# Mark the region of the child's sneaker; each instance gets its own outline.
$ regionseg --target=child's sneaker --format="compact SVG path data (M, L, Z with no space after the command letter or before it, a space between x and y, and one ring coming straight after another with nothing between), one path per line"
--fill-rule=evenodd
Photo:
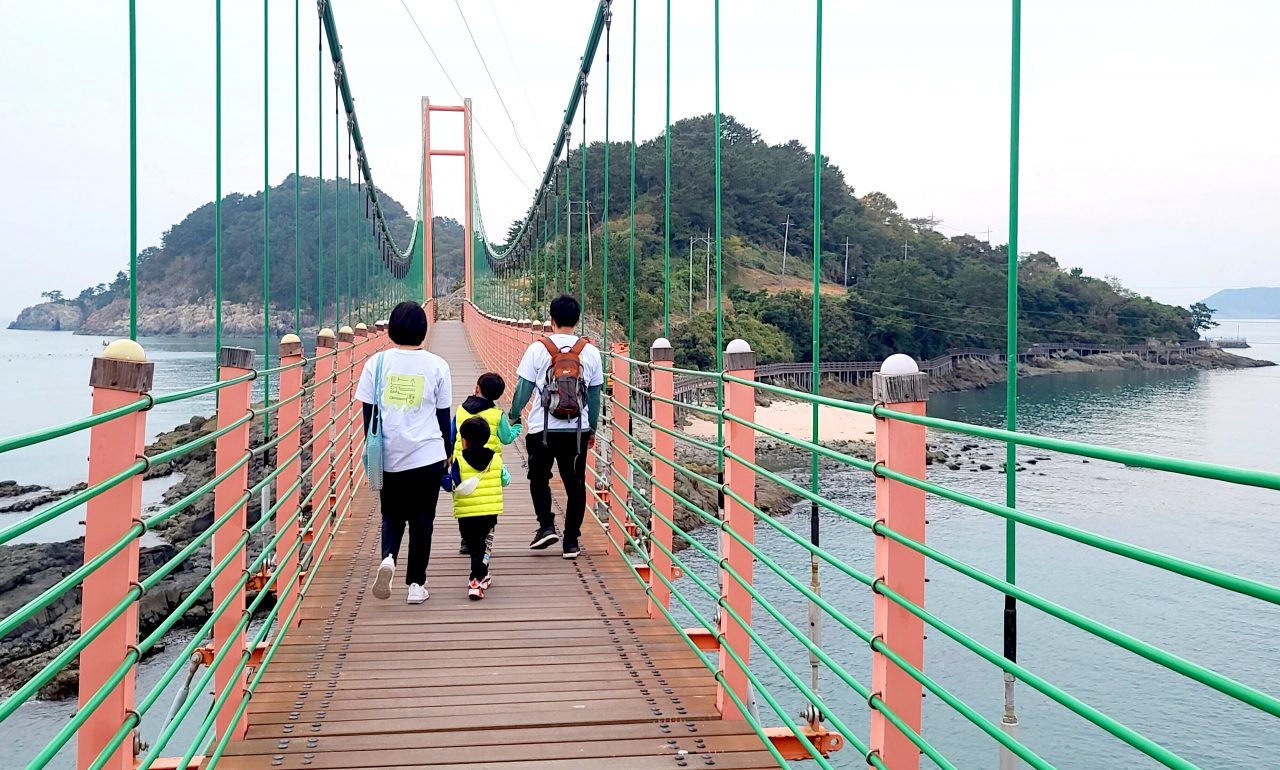
M428 599L429 595L428 591L425 586L414 583L409 586L407 598L407 603L413 605L424 603Z
M482 590L487 591L491 585L492 575L488 573L480 582L480 586Z
M485 586L483 586L481 582L473 578L469 583L468 597L473 601L482 599L483 598Z
M375 598L382 600L390 598L390 588L394 575L395 566L393 556L388 555L380 564L372 591Z

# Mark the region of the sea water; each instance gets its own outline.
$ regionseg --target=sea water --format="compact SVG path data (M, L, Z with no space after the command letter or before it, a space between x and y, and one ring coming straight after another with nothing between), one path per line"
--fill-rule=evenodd
M1052 375L1019 381L1019 429L1049 436L1265 470L1280 470L1279 368L1216 371L1148 370ZM1280 494L1021 448L1020 462L1046 456L1018 474L1018 508L1037 515L1276 585L1280 576ZM1028 590L1267 693L1280 695L1280 608L1032 529L1017 527L1017 582ZM1108 715L1203 767L1258 768L1280 766L1280 730L1275 719L1026 606L1019 607L1018 663ZM62 333L0 331L0 397L28 407L0 411L0 434L11 436L88 413L88 358L101 350L101 340ZM1115 770L1161 766L1027 685L1017 684L1017 706L1023 742L1057 767ZM1003 595L937 564L928 564L927 610L997 653L1002 649ZM930 497L928 544L996 576L1004 576L1005 521L989 514ZM998 669L935 630L928 628L924 668L927 674L997 725L1002 713L1003 677ZM959 768L996 768L997 743L931 694L924 699L924 736ZM67 438L0 457L0 476L26 483L69 484L83 479L85 444ZM74 702L26 704L0 727L0 766L23 765L74 711ZM209 381L214 365L211 340L142 340L156 366L156 391L169 392ZM931 396L929 414L994 426L1003 426L1004 390L996 388ZM857 523L821 513L822 547L866 574L873 571L874 537ZM864 628L872 626L872 594L864 585L823 566L822 595ZM822 647L852 676L870 686L870 652L865 643L826 617ZM873 511L874 487L867 473L851 469L822 473L822 494L862 514ZM866 741L869 721L866 703L823 668L818 693L851 731ZM1002 503L1006 477L996 471L950 470L935 463L928 479ZM809 682L808 652L758 606L753 621L765 640L803 681ZM763 523L757 526L756 543L798 580L809 583L808 554ZM759 563L755 583L795 625L807 628L806 601ZM1248 321L1239 324L1253 347L1237 353L1280 360L1280 321ZM758 648L752 666L792 718L805 702ZM196 415L212 414L213 398L154 410L148 417L148 438ZM140 668L139 692L174 660L180 639ZM983 447L963 453L999 468L1004 447L976 441ZM807 505L779 521L807 538L809 529ZM850 746L831 758L837 768L863 768L863 759ZM682 557L714 586L714 566L687 549ZM762 698L756 699L764 723L782 724ZM151 714L142 733L152 740L162 714ZM51 767L73 767L73 755L65 750ZM703 529L698 535L714 548L714 531ZM699 598L697 604L709 618L714 607ZM692 596L698 591L687 579L679 586ZM230 343L261 348L260 339Z

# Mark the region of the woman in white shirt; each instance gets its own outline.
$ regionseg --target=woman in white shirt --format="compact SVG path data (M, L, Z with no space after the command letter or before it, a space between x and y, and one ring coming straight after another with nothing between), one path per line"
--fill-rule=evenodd
M383 439L383 487L380 493L382 520L382 561L371 593L378 599L388 599L405 526L409 529L408 563L405 575L409 604L420 604L428 598L426 575L440 483L453 447L446 445L450 434L451 378L448 364L442 358L421 348L427 332L427 317L420 304L408 300L396 306L389 317L388 332L394 347L373 355L364 366L355 398L363 403L366 433L375 404L379 410ZM375 378L381 366L382 393L375 393Z

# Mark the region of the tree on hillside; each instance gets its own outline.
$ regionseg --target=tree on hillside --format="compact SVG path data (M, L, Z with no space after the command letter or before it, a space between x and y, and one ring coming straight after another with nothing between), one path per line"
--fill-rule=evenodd
M41 293L41 297L52 303L58 303L64 301L63 293L59 290L49 290Z
M1191 323L1191 327L1196 333L1218 326L1217 322L1213 321L1212 317L1216 310L1208 307L1204 302L1198 302L1190 305Z

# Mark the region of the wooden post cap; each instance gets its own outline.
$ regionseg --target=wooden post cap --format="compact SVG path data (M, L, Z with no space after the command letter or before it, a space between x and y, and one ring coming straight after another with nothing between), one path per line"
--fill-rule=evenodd
M279 354L282 358L292 356L304 356L302 343L297 334L286 334L281 339L279 347Z
M336 347L336 340L333 330L328 328L323 328L318 332L316 342L317 348L327 348L331 349Z
M226 346L220 349L218 359L219 366L248 370L253 369L256 354L254 350L247 348Z
M674 362L674 351L669 340L660 336L652 343L650 351L650 362Z
M354 330L356 336L364 337L368 335L368 329L365 323L358 323Z
M386 330L388 325L388 322L384 320L378 321L375 325L378 331L382 332Z
M755 354L746 341L741 339L734 339L727 344L723 359L724 371L754 370L756 365Z
M138 393L149 392L153 384L154 364L143 360L134 360L103 356L92 359L89 386L96 388L103 388ZM136 343L132 343L140 352L142 348Z
M339 329L338 336L338 340L341 342L354 342L354 330L349 326L344 326Z
M911 357L903 354L896 354L891 356L882 363L880 371L873 374L872 381L873 399L878 402L886 404L928 401L928 374L919 371L918 366Z

